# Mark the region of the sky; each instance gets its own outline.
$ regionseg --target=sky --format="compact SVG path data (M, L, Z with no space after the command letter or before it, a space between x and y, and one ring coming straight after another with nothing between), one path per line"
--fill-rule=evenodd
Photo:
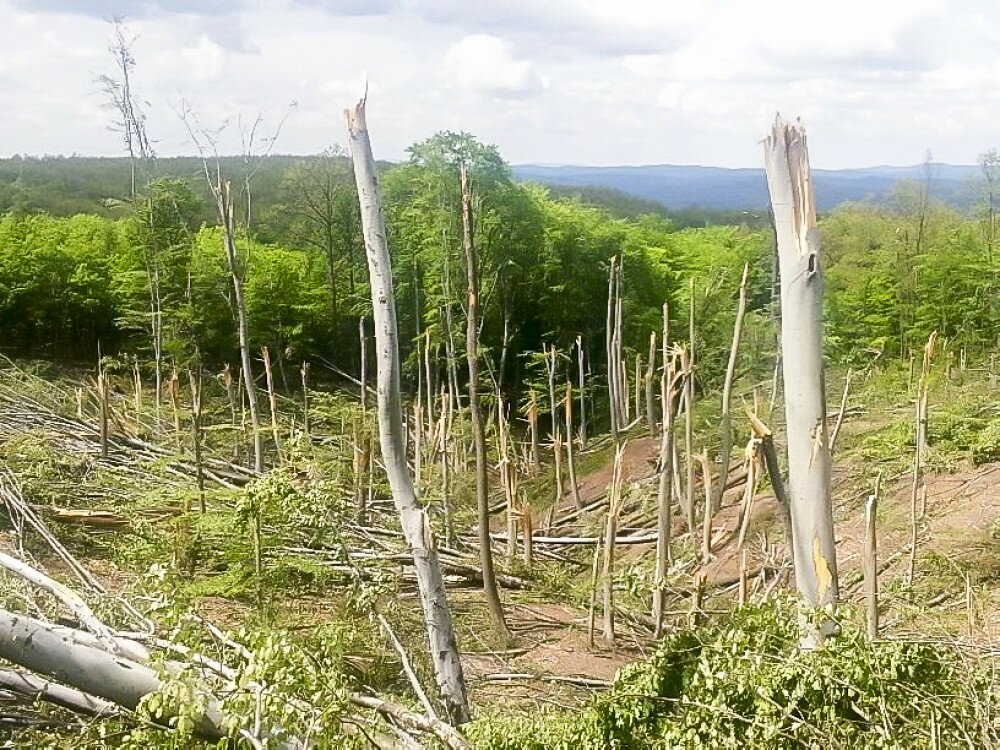
M97 76L115 73L109 49L113 17L124 17L135 61L134 84L146 110L148 131L160 155L194 154L194 145L178 113L188 107L204 129L215 132L221 152L237 153L249 124L261 117L258 133L266 137L281 129L273 149L283 153L314 153L345 140L343 111L369 87L368 124L378 158L405 159L407 146L442 129L467 131L496 146L511 163L570 164L699 164L730 167L761 167L761 140L776 112L806 124L813 167L837 168L921 163L928 151L937 162L969 164L985 149L1000 146L1000 10L989 0L398 0L0 0L0 154L120 155L125 152Z

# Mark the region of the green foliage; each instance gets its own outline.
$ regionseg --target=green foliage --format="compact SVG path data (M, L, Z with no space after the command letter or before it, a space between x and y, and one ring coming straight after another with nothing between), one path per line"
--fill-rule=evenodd
M827 335L830 351L842 360L858 363L870 360L873 350L890 357L919 348L932 331L978 351L992 343L998 320L995 301L1000 281L1000 267L984 239L979 222L969 220L927 198L924 185L901 182L888 205L847 204L834 211L821 221L827 268Z
M479 747L494 749L533 748L786 748L790 747L909 748L929 743L933 724L943 746L989 746L997 740L995 727L985 718L996 708L990 671L948 645L902 641L871 641L851 622L844 622L842 633L815 650L799 649L799 613L791 599L742 608L722 621L667 636L649 659L622 668L610 693L595 699L579 716L551 710L529 717L480 718L468 731Z
M971 453L973 462L976 466L1000 460L1000 417L994 417L988 420L974 440L971 447Z

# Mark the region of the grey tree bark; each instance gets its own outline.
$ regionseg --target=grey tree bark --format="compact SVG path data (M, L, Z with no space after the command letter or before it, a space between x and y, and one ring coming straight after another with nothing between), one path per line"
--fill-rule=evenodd
M236 244L231 185L219 177L213 189L223 230L223 241L234 292L234 304L236 308L238 334L243 380L249 409L254 450L254 469L261 473L264 469L263 452L263 436L259 427L257 392L253 377L250 353L248 313L244 296L243 284L245 269Z
M135 709L142 697L159 689L161 680L153 669L119 655L113 654L89 644L79 637L79 631L45 623L23 615L0 609L0 657L36 673L50 677L92 696L105 699L128 709ZM196 730L203 738L216 740L229 736L223 727L223 717L217 704L209 702L205 712L196 723Z
M464 723L470 719L465 681L440 565L429 520L417 501L407 463L403 434L398 333L390 257L380 192L365 116L365 99L345 112L360 206L365 247L370 276L377 358L377 393L380 442L385 468L405 538L412 554L436 680L448 716L456 723Z
M796 584L806 605L833 609L838 597L838 582L830 483L831 463L827 435L823 348L823 274L805 132L800 124L785 124L778 115L765 142L765 167L774 216L779 257L782 319L781 344L789 473L788 487ZM819 639L830 633L831 627L822 627L814 634Z

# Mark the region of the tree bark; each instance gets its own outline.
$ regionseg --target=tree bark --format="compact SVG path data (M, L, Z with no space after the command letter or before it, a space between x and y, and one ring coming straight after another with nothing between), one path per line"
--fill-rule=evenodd
M582 508L582 502L579 490L579 485L577 479L575 465L575 453L573 445L573 396L571 383L567 382L566 386L565 407L567 464L571 491L574 499L575 504L578 509Z
M626 443L622 443L617 447L614 462L609 494L607 518L605 528L602 573L603 633L603 640L609 645L614 645L615 641L614 576L614 561L618 522L622 506L623 457Z
M241 359L242 377L246 393L250 417L254 451L254 467L257 472L262 472L264 468L263 451L263 436L259 428L258 405L250 355L249 322L243 287L244 269L235 240L235 223L233 215L233 203L230 183L220 177L214 189L223 230L223 240L234 293L234 303L236 308L238 336Z
M807 606L833 609L839 595L830 482L831 466L827 435L823 348L823 274L805 132L801 125L784 123L778 116L765 143L765 167L774 216L779 255L782 311L781 344L789 473L789 496L796 585ZM832 632L833 627L820 627L814 635L819 640Z
M747 293L749 265L745 263L739 290L739 299L732 341L723 389L720 433L720 459L719 480L711 501L713 513L720 508L727 483L732 449L731 397L747 304Z
M470 718L464 677L442 574L429 520L417 501L407 463L403 435L398 334L390 258L381 197L365 117L365 100L361 100L354 108L345 112L361 212L363 233L369 270L377 351L377 392L379 429L383 460L403 531L413 559L436 679L448 716L456 723L464 723Z
M665 606L665 581L671 558L670 550L673 512L672 496L674 441L673 429L674 423L673 408L676 379L674 363L666 359L666 337L668 332L665 325L664 332L664 366L661 381L661 395L663 418L661 429L661 441L659 459L659 475L657 505L657 542L652 614L656 638L662 636L662 623Z
M494 631L504 642L513 638L506 624L495 577L490 532L489 492L486 437L479 395L479 311L478 260L473 235L471 193L466 170L464 164L460 167L460 178L462 198L463 242L466 264L468 298L467 303L466 354L469 375L468 388L470 416L475 446L477 514L481 564L485 597Z
M0 657L36 673L54 678L89 695L104 699L133 711L144 696L160 689L160 679L156 672L147 666L108 652L81 641L77 631L56 625L51 625L23 615L0 609ZM210 701L205 712L196 722L196 732L205 739L217 740L227 736L218 704Z
M585 358L581 336L576 337L578 368L579 415L579 437L581 450L585 450L587 441L586 411L585 400L585 385L584 358Z

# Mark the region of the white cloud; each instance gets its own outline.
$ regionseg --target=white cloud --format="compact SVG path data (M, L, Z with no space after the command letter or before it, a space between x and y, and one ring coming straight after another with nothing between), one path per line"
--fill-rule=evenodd
M995 52L1000 42L992 0L842 0L838 3L795 0L567 0L483 2L464 0L216 0L139 0L134 21L137 90L148 103L149 129L162 153L190 152L191 144L173 109L182 98L191 102L206 125L263 113L276 123L290 100L299 101L276 148L284 152L312 153L343 139L342 111L370 84L370 120L379 157L401 158L407 146L439 129L468 130L497 145L510 161L578 163L698 163L753 167L760 163L759 141L776 109L790 117L801 115L809 128L814 165L827 167L919 162L928 147L942 161L972 163L977 153L998 144L1000 71ZM111 71L107 47L111 28L99 15L123 0L0 0L0 97L6 108L0 123L0 153L119 153L94 75ZM233 137L221 147L236 150L239 141Z
M530 62L515 58L513 46L509 41L487 34L473 34L464 37L448 49L444 59L445 74L447 79L470 91L487 93L499 96L526 96L542 88L543 81L536 75Z
M187 68L190 72L189 80L200 82L205 82L217 79L223 74L226 65L227 55L224 49L206 35L201 35L195 45L182 48L179 55L187 64Z

